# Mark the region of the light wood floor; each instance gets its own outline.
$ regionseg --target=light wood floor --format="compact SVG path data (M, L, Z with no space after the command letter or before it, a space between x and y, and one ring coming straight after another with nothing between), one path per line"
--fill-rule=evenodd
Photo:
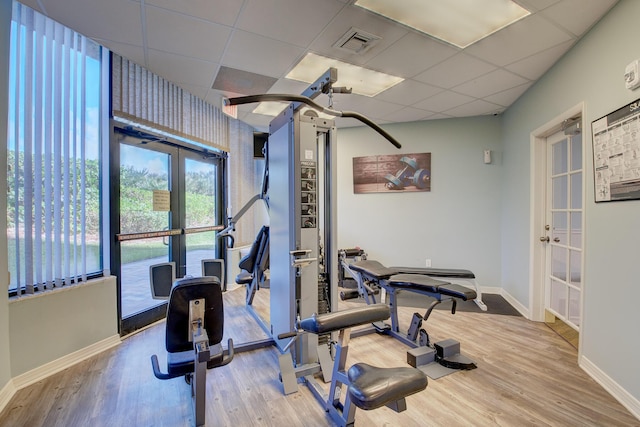
M542 323L534 323L519 317L459 312L453 315L435 309L426 325L433 339L455 338L461 342L463 353L476 361L479 369L456 373L430 382L426 390L407 398L408 410L398 414L387 408L356 412L356 426L640 426L640 422L578 367L576 350ZM0 426L191 426L193 422L189 388L181 377L161 382L153 376L149 358L154 353L161 355L161 367L164 362L164 323L160 323L123 340L121 345L17 392L0 416ZM308 389L302 385L298 393L284 396L278 379L277 350L272 347L236 355L230 365L207 372L207 426L329 426L333 424ZM371 334L351 340L348 364L361 361L380 366L406 366L406 347L388 336ZM242 305L245 290L241 288L225 293L226 335L232 336L236 342L255 340L265 336ZM406 326L415 309L401 308L400 318ZM255 305L264 303L268 290L259 290Z

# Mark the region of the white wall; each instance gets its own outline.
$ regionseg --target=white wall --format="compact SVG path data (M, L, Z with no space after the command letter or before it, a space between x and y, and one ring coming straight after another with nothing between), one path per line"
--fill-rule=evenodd
M640 57L636 32L640 15L640 1L622 0L570 51L532 88L504 114L504 175L503 179L502 280L503 287L525 305L528 305L530 243L529 239L530 133L577 104L584 101L586 108L584 136L586 143L586 185L585 240L586 268L584 280L584 306L582 338L582 363L595 366L603 375L630 395L637 405L640 400L640 371L636 363L640 358L640 342L638 338L640 289L637 268L640 252L640 201L631 201L594 204L591 122L640 97L640 89L633 92L625 89L623 78L625 66L631 61Z
M8 97L8 66L11 12L11 0L0 0L0 122L0 167L0 171L6 171L6 149L8 106L6 101ZM8 287L8 267L7 240L6 233L0 233L0 392L11 379L9 348L9 315L7 291ZM6 173L1 173L0 178L0 194L6 195ZM0 197L0 212L6 212L6 197ZM0 230L6 230L6 215L0 215ZM0 397L0 410L2 400Z
M399 151L371 129L363 127L338 130L338 248L361 246L371 258L390 266L395 265L423 267L427 258L432 259L432 267L469 269L474 272L481 286L500 286L501 263L500 259L501 189L502 161L501 150L501 118L492 116L470 118L439 120L383 126L403 146ZM423 153L431 152L431 192L353 194L352 158L382 154ZM492 164L483 164L483 153L486 148L493 151Z

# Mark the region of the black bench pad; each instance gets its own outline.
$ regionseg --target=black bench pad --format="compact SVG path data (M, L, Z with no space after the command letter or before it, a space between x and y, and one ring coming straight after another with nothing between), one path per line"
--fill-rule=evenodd
M368 276L374 278L378 280L382 280L387 279L393 275L398 273L398 271L394 269L391 269L382 265L380 262L372 260L364 260L362 261L358 261L350 264L349 268Z
M398 274L418 274L436 277L448 278L452 278L475 279L474 273L469 270L457 269L428 268L404 267L388 267L391 269L396 270Z
M412 274L397 274L392 276L388 280L388 285L395 288L425 292L440 293L440 287L444 285L450 285L450 283L432 278L427 276Z
M425 276L410 274L397 274L388 279L388 285L393 288L418 292L437 294L458 298L464 300L475 299L477 295L475 290L460 285L442 281Z
M384 304L375 304L362 307L358 307L319 315L314 313L311 317L300 320L300 327L304 330L308 332L319 334L327 333L378 321L386 320L390 315L390 311L388 306Z
M375 409L382 406L423 390L427 387L428 381L427 376L421 371L415 368L408 367L386 368L379 368L363 363L356 363L349 369L347 375L350 382L348 390L351 400L357 407L367 410Z

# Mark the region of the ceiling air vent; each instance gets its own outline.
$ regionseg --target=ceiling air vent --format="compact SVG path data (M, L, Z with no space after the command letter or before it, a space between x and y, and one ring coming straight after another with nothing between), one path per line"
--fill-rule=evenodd
M352 28L347 32L332 46L351 53L361 54L365 52L378 42L381 38L381 37L371 34L356 28Z

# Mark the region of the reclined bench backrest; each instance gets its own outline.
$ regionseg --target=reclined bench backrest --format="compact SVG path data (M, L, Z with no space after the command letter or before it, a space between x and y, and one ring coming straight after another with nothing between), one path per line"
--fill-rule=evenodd
M223 336L224 318L222 292L219 278L209 276L205 277L179 279L173 285L167 309L166 328L166 350L170 353L193 350L193 345L189 340L189 331L191 327L189 323L189 301L204 298L205 302L205 310L204 321L210 345L215 345L221 343Z
M261 253L264 253L265 249L265 246L268 242L269 231L269 227L265 225L261 228L256 237L252 245L248 254L240 260L239 265L240 268L249 272L253 272L255 266Z

